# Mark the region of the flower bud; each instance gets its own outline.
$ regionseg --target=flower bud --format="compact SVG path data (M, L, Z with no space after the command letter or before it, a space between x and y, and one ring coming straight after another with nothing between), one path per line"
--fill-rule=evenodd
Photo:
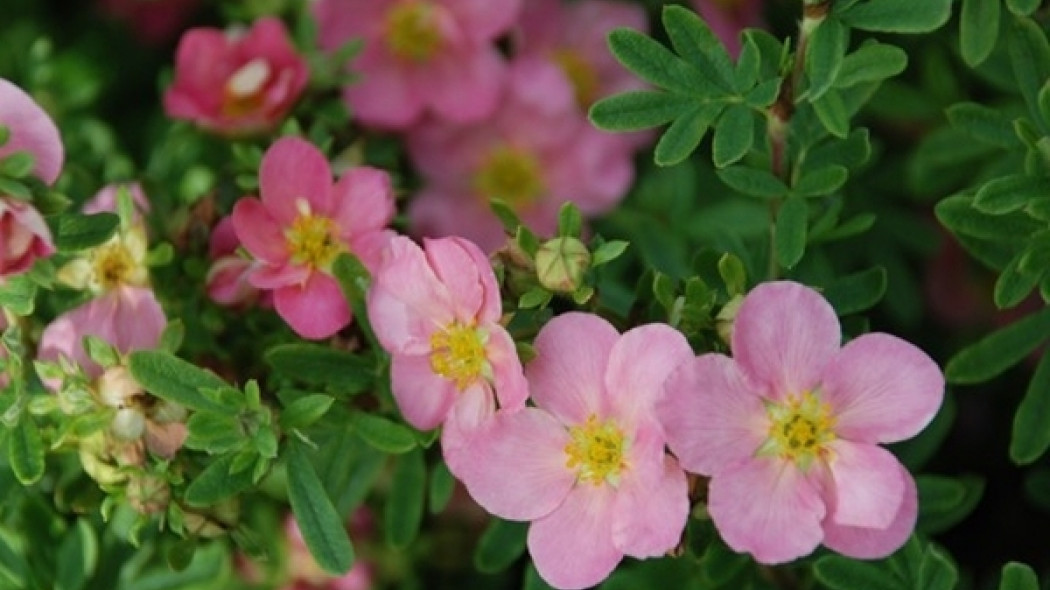
M128 482L126 490L126 498L131 507L141 514L154 514L162 512L167 508L170 498L170 490L166 481L154 475L142 475L133 478Z
M583 285L583 275L589 267L591 260L591 255L585 244L573 237L559 237L547 241L541 245L535 256L536 271L539 281L543 287L555 292L572 293Z
M129 404L130 399L145 392L142 386L134 379L127 367L118 365L106 369L99 378L97 384L99 397L103 404L116 408L121 408Z
M146 423L145 418L139 409L127 408L122 408L117 411L110 425L110 429L114 436L122 440L137 440L142 436L146 428Z

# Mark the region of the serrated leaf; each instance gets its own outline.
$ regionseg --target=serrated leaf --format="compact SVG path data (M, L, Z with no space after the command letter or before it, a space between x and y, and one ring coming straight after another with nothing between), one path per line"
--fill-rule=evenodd
M1050 180L1026 175L1010 175L996 178L987 183L978 190L973 202L974 207L981 211L994 215L1009 213L1023 207L1030 201L1050 194Z
M714 103L703 103L675 119L662 135L658 141L654 151L654 162L661 166L670 166L678 163L690 156L702 140L711 124L722 110L723 105Z
M355 433L370 445L377 449L387 453L399 454L409 452L417 446L417 440L411 429L407 427L380 416L363 412L355 412L351 418L351 425Z
M816 101L812 102L813 109L821 123L829 133L844 140L849 134L849 114L839 92L834 89L830 89Z
M1043 85L1050 76L1050 45L1043 30L1037 23L1026 17L1015 17L1009 28L1008 48L1015 79L1033 117L1039 117L1038 95ZM1050 122L1043 121L1044 126Z
M252 470L248 469L231 472L231 467L236 457L235 453L217 458L206 466L204 470L191 480L185 492L184 499L190 505L203 507L213 505L238 494L253 485Z
M58 217L55 236L55 246L61 252L73 252L87 249L102 244L114 235L119 225L119 217L112 213L105 212L89 215L75 213L63 214Z
M503 571L511 565L524 553L526 546L526 536L530 523L507 521L493 517L480 538L473 557L475 568L484 573L497 573Z
M908 62L907 53L902 49L893 45L871 42L863 45L855 51L844 58L834 82L834 88L849 88L863 83L878 82L896 76L905 70Z
M962 0L962 5L960 19L960 48L963 59L967 65L973 68L985 61L994 49L999 34L1000 0Z
M950 383L969 384L983 382L996 376L1026 357L1050 336L1050 308L1045 308L989 334L979 341L958 352L948 363L945 369L945 374Z
M322 387L331 387L340 392L350 394L360 393L367 390L373 385L376 375L374 360L347 351L310 343L290 343L276 346L266 351L264 358L274 370L304 383Z
M148 391L158 397L181 405L189 409L223 413L230 410L201 393L201 389L216 389L229 387L220 377L166 352L147 350L133 351L129 356L128 366L134 378Z
M745 156L752 146L754 138L754 117L752 109L742 104L734 104L725 109L715 125L713 143L713 160L716 167L721 168L736 162Z
M279 422L282 429L287 430L305 427L315 422L323 416L331 406L335 399L330 396L318 394L310 394L294 400L283 409L280 415Z
M813 566L813 571L816 578L827 587L833 590L900 590L900 586L885 568L873 563L859 561L836 555L830 555L818 559Z
M723 44L706 23L696 13L681 6L666 5L662 13L662 22L674 49L683 58L698 69L707 72L712 72L714 82L727 92L733 88L735 72L728 54Z
M1044 353L1028 385L1027 390L1014 416L1009 452L1011 459L1020 465L1032 463L1042 456L1050 446L1050 428L1046 428L1050 421L1050 353Z
M1006 0L1006 7L1014 14L1020 16L1030 16L1040 5L1043 0Z
M20 483L25 486L30 486L42 477L45 467L45 450L38 427L28 414L23 414L16 426L10 429L7 442L8 450L8 461L13 472Z
M788 193L788 187L779 179L767 171L744 165L734 165L716 171L719 178L731 188L741 193L748 195L767 198L783 196Z
M590 120L597 128L609 131L636 131L659 126L668 123L697 106L697 99L686 95L655 91L632 91L611 96L600 100L591 106L589 113Z
M1009 562L1003 567L1001 581L999 586L999 590L1039 590L1039 583L1035 572L1030 567L1025 564L1017 562Z
M949 122L955 127L984 142L1007 149L1019 147L1017 134L1014 124L1002 111L971 102L964 102L952 105L946 111Z
M926 33L937 29L945 24L950 17L952 0L924 0L920 2L913 0L863 0L855 3L840 11L834 6L832 14L836 14L848 25L854 28L877 32L900 33Z
M920 508L916 529L929 534L935 534L947 530L968 516L976 506L983 494L984 480L975 476L948 477L932 475L921 475L916 478Z
M667 48L647 35L631 29L621 28L613 31L608 36L609 48L618 61L642 79L658 87L680 93L700 96L712 93L712 83L707 75L677 56Z
M808 205L804 199L797 197L789 197L782 204L776 218L774 247L777 260L782 266L789 269L794 267L804 255L808 225Z
M827 284L823 292L824 296L840 316L848 315L869 309L878 303L885 293L887 286L887 274L884 268L879 266L845 276L839 277Z
M849 38L849 30L837 18L827 17L818 25L809 38L805 56L804 70L810 83L804 95L811 101L819 99L835 83L843 64Z
M426 488L425 484L426 472L422 449L417 449L396 458L396 463L392 476L391 486L384 512L386 542L396 548L406 548L417 536L422 519Z
M354 561L354 552L342 518L333 506L320 481L312 463L299 442L292 440L287 448L288 496L294 517L307 547L319 566L331 575L342 575L349 571Z

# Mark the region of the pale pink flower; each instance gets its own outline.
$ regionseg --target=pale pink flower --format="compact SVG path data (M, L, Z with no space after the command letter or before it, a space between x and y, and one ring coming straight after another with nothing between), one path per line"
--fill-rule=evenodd
M378 266L382 250L394 234L385 228L393 217L395 209L390 177L385 171L364 166L348 169L334 184L329 163L317 148L302 139L287 137L278 140L264 154L259 175L261 199L243 198L236 203L232 217L238 239L256 261L248 276L249 282L258 289L273 290L275 310L298 334L306 338L319 339L331 336L351 322L351 311L336 280L331 273L331 265L341 252L354 253L371 272Z
M131 222L142 222L142 216L148 214L150 210L149 200L138 181L126 183L115 183L107 185L100 190L82 206L81 211L86 214L94 214L104 212L117 213L118 203L118 195L121 190L127 190L132 200L134 217Z
M584 214L595 215L611 209L626 193L634 177L632 156L618 137L598 132L580 114L570 93L556 91L565 86L562 71L549 61L533 58L515 60L503 103L490 119L471 125L454 125L433 121L421 125L408 135L408 151L426 183L410 205L409 216L415 234L430 237L456 235L468 238L487 251L493 251L505 241L502 226L490 209L490 198L502 198L534 232L548 237L555 232L559 208L567 201L574 202Z
M320 0L313 9L319 25L320 44L327 50L334 50L352 39L360 39L365 43L361 52L349 65L361 77L344 89L344 96L354 115L365 125L394 130L404 130L416 123L426 111L448 121L458 123L474 122L489 116L497 105L505 76L505 65L494 41L512 26L519 12L521 0L462 1L458 0Z
M283 22L276 18L268 17L257 20L248 31L237 32L208 28L195 28L184 33L177 48L174 83L164 94L164 108L169 117L191 121L208 130L229 135L238 135L262 132L273 128L281 122L295 104L307 84L309 73L308 65L292 45Z
M249 282L248 277L252 268L252 261L239 253L241 243L237 237L232 217L228 216L221 219L213 229L209 241L209 258L213 261L205 279L207 293L212 300L222 305L231 306L244 306L253 304L258 300L263 307L272 306L272 291L262 293Z
M733 358L711 352L685 363L669 378L657 410L668 435L668 444L687 470L710 477L707 509L726 544L764 563L782 563L811 553L820 544L857 559L887 556L903 544L914 528L917 511L916 487L909 473L890 452L877 445L903 440L920 432L936 413L943 397L944 379L937 365L917 347L883 332L865 334L840 347L841 331L834 310L817 292L791 281L760 284L745 298L735 318L731 338Z
M422 249L410 239L398 236L391 241L383 262L376 271L368 297L369 317L379 342L391 355L391 385L393 394L407 422L422 430L434 429L452 415L458 420L452 428L472 429L495 411L495 396L503 408L521 408L527 396L527 387L512 337L501 324L501 299L494 273L485 255L473 244L461 238L426 240Z
M663 431L652 408L669 373L693 354L683 335L666 325L655 324L638 327L620 335L612 325L598 316L573 312L555 317L542 328L535 341L536 357L525 369L535 407L500 413L463 449L459 474L471 495L486 509L504 519L530 521L527 545L539 573L550 585L562 589L591 587L607 577L625 555L640 558L661 556L679 544L689 510L686 476L675 459L665 452Z
M0 125L5 126L10 132L9 140L0 147L0 159L18 151L29 152L34 158L33 173L47 184L53 184L58 177L64 160L64 149L58 129L45 111L25 92L7 80L0 78Z
M0 196L0 283L5 277L27 271L38 258L44 258L53 254L55 250L49 228L40 213L29 203L12 198Z
M722 42L726 47L730 55L735 58L741 50L740 33L744 28L758 28L766 26L762 10L764 0L693 0L693 7L701 15L712 31Z

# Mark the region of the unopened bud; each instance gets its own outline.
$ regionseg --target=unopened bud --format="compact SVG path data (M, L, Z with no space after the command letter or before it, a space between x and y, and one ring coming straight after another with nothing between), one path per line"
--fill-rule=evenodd
M155 514L166 510L170 499L170 490L166 481L156 476L150 475L143 475L132 479L127 483L126 494L128 502L134 510L142 514Z
M535 260L537 276L542 286L552 291L567 293L572 293L582 286L584 274L589 267L591 260L591 253L581 241L572 237L560 237L549 240L541 245L535 256Z
M123 408L117 411L110 425L110 429L114 436L122 440L136 440L140 438L145 431L146 425L145 418L140 410L131 408Z

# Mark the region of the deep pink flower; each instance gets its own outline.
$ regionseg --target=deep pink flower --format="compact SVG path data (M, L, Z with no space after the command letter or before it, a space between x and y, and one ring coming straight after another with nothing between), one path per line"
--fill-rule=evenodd
M206 276L206 290L210 298L221 305L238 306L250 305L261 299L260 304L265 307L272 305L272 291L261 292L249 282L248 277L253 266L252 261L238 252L241 244L236 234L232 217L228 216L221 219L213 229L209 242L209 258L213 261Z
M656 324L637 327L621 335L606 320L594 315L573 312L557 316L543 327L535 341L536 357L525 369L535 406L509 412L501 411L463 450L459 475L474 499L491 513L510 520L533 521L528 531L528 547L539 574L555 588L583 588L597 584L612 571L624 555L640 558L661 556L678 544L689 510L686 476L674 458L664 452L664 434L652 407L670 371L693 356L685 337L668 326Z
M0 147L0 159L18 151L29 152L35 158L34 174L49 185L55 182L61 170L64 158L64 149L58 129L45 111L25 92L5 79L0 78L0 125L6 126L10 133L9 141Z
M459 0L321 0L315 6L322 48L334 50L352 39L362 39L365 46L350 66L361 78L345 88L344 95L354 115L366 125L393 130L404 130L416 123L424 113L429 111L448 121L458 123L474 122L489 116L498 102L505 75L505 64L493 41L515 23L522 0L463 1Z
M0 197L0 282L5 277L20 273L29 269L37 258L47 257L55 252L50 231L42 216L31 204L8 197Z
M903 440L917 434L933 418L943 398L944 379L937 365L917 347L883 332L862 335L840 348L841 331L834 310L817 292L791 281L761 284L745 298L734 321L731 338L733 358L711 353L687 362L670 377L657 410L667 432L669 446L687 470L711 477L708 493L708 510L726 544L765 563L783 563L810 553L821 543L852 558L876 558L888 555L904 543L914 527L918 499L913 478L891 453L877 445Z
M350 323L351 311L336 280L331 274L331 266L338 254L348 252L355 254L371 272L378 266L382 250L394 234L385 228L393 217L395 210L390 178L386 171L364 166L348 169L334 184L329 163L317 148L302 139L286 137L275 142L264 155L259 174L261 199L243 198L236 203L232 217L237 237L256 261L247 279L257 289L273 290L276 312L301 336L314 339L327 338Z
M701 16L726 47L731 56L736 57L741 49L739 34L743 29L751 27L764 27L765 23L762 11L763 0L693 0L693 7Z
M542 235L552 235L556 229L558 211L565 202L572 201L587 215L602 213L615 205L624 195L634 177L632 156L618 137L597 131L581 116L570 93L557 91L565 88L562 71L547 60L523 57L512 64L508 88L499 110L484 122L463 126L431 121L416 128L408 137L408 149L426 184L410 205L409 215L414 233L430 237L456 235L468 238L487 251L493 251L504 242L502 226L489 207L490 198L499 197L510 205L530 228Z
M164 108L169 117L191 121L202 127L218 133L234 135L256 133L271 129L281 122L299 98L309 78L308 66L291 43L283 22L274 17L258 19L245 33L234 33L211 28L197 28L189 30L182 36L177 51L174 83L164 94Z
M369 317L379 342L391 355L391 380L392 392L406 420L416 428L428 430L440 425L451 415L459 417L456 426L471 430L495 410L494 393L503 408L521 408L527 396L527 387L512 338L501 324L501 301L495 275L485 255L473 244L461 238L426 240L422 249L408 238L398 237L391 241L383 262L376 271L368 297Z

